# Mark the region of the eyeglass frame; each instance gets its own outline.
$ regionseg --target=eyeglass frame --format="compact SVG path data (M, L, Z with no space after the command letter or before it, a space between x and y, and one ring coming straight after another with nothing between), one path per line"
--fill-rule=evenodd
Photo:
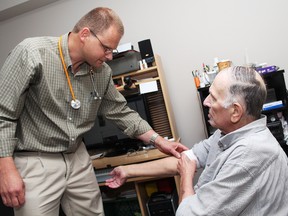
M103 49L105 54L110 54L110 53L114 54L118 54L118 50L117 49L113 49L103 44L102 42L94 32L90 29L89 29L93 36L97 38L101 45Z

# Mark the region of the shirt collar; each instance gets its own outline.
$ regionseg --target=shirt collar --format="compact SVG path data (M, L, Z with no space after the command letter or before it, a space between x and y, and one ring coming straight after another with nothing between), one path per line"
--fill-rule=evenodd
M233 145L239 139L243 139L243 137L246 137L253 133L261 131L266 129L267 119L267 117L263 115L261 115L261 118L250 123L228 134L222 136L219 140L218 145L221 149L225 150Z
M62 42L61 47L62 45L62 50L64 58L64 60L66 64L68 71L72 73L72 61L70 57L68 46L68 35L71 33L69 32L62 36ZM86 63L84 63L80 65L80 69L79 70L75 75L76 76L81 75L85 75L89 73L90 72L90 68L88 64Z
M68 45L68 37L69 33L67 33L62 36L61 46L64 59L65 63L67 67L67 69L72 66L72 62L69 54Z

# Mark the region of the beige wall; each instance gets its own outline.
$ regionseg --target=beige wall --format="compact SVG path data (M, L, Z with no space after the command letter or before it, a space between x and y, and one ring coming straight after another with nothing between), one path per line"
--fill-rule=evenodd
M197 94L191 73L192 69L200 69L203 62L212 65L214 56L220 59L229 58L235 65L241 65L245 63L245 49L251 62L274 64L288 71L288 31L286 23L288 19L288 1L284 0L216 0L183 0L179 1L165 0L147 0L143 1L137 0L60 0L50 4L10 19L0 22L0 65L2 65L7 55L12 48L25 37L44 35L59 35L71 30L75 22L85 13L94 7L101 6L107 6L112 8L121 16L126 27L126 31L121 43L131 42L138 51L138 41L149 38L151 39L154 52L161 56L166 78L169 85L169 92L175 113L177 126L183 143L189 146L205 137L204 129ZM286 73L286 81L288 76Z

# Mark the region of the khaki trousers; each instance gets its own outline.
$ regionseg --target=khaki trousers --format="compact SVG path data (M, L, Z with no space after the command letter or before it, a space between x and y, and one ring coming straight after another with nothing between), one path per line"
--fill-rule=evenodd
M16 166L20 173L25 184L25 204L20 208L14 209L15 216L58 216L60 204L61 204L63 210L67 216L87 216L104 215L101 194L94 172L89 155L83 143L78 148L75 153L52 153L30 152L15 152L14 159Z

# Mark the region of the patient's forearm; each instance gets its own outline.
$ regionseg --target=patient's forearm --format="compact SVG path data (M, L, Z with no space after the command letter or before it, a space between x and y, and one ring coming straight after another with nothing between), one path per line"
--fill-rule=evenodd
M137 164L127 165L129 166L123 166L123 168L124 168L128 178L137 177L151 177L151 176L155 177L168 176L172 176L177 174L177 165L178 159L174 157L169 157L165 158L149 162Z

